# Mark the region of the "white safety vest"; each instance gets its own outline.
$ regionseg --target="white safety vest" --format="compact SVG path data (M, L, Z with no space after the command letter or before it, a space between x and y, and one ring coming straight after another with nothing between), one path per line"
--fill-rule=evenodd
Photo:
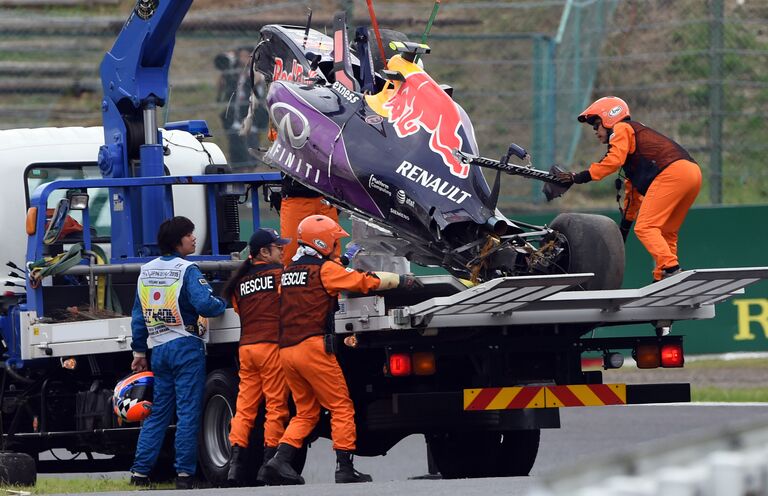
M180 310L179 299L184 282L184 276L188 267L194 264L181 258L177 257L170 260L155 259L142 266L137 285L138 293L150 339L154 347L180 337L191 336L206 340L207 334L203 328L201 334L189 332L187 326L198 326L195 322L185 323Z

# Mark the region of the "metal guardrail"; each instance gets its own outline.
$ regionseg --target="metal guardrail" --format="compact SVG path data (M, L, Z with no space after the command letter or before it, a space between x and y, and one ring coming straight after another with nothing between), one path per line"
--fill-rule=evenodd
M601 458L595 457L584 463L543 478L528 492L526 496L629 496L754 496L768 494L768 420L728 427L710 434L678 437L647 445L625 454Z

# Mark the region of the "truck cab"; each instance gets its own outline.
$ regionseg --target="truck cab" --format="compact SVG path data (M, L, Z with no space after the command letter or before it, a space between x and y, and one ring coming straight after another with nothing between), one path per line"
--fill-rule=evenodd
M0 217L0 226L5 234L0 242L0 256L5 264L9 262L18 268L14 274L23 276L22 270L26 270L26 219L33 195L38 187L56 181L102 179L97 160L99 147L103 145L104 136L102 127L70 127L4 130L0 132L0 155L2 159L4 180L0 186L7 205ZM162 130L165 151L165 174L183 176L205 174L206 168L216 165L226 168L226 160L222 151L215 143L203 141L189 132L181 130ZM111 218L109 204L109 191L106 187L89 188L89 230L95 244L109 256L111 252ZM196 254L200 254L208 241L204 187L192 186L185 189L183 195L175 195L173 202L174 211L195 221L197 234L201 241ZM44 248L45 256L54 256L75 242L82 241L83 210L68 210L68 227L59 239ZM3 302L7 305L26 295L23 279L6 274L0 275L0 282L5 287ZM47 200L47 220L51 217L60 200L66 196L67 191L62 189L52 193Z

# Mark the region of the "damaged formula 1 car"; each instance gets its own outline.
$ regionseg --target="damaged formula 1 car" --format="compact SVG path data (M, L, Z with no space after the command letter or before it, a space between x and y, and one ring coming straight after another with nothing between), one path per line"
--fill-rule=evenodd
M254 52L251 70L263 73L270 84L266 101L276 137L265 158L289 178L323 194L331 202L382 235L366 236L365 249L406 258L421 265L440 265L455 275L481 282L502 276L591 272L596 276L583 286L587 289L615 289L622 284L624 261L623 241L615 223L606 217L582 214L562 214L547 226L536 226L508 219L497 208L501 172L545 182L544 192L549 200L567 191L552 172L510 163L510 157L529 158L523 148L513 144L501 161L480 157L470 117L452 97L451 89L436 82L417 60L430 52L428 45L408 42L396 32L387 32L389 56L385 67L374 43L368 43L368 29L358 29L356 57L350 53L344 14L336 14L333 39L307 27L268 25L262 29L260 42ZM496 169L494 184L490 187L481 169Z

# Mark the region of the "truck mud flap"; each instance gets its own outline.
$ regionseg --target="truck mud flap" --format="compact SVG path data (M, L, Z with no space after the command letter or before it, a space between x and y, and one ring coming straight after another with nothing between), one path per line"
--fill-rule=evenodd
M672 383L668 384L649 384L641 385L607 384L554 385L464 389L464 411L481 411L558 408L563 407L587 407L638 404L690 402L690 385L685 383Z

